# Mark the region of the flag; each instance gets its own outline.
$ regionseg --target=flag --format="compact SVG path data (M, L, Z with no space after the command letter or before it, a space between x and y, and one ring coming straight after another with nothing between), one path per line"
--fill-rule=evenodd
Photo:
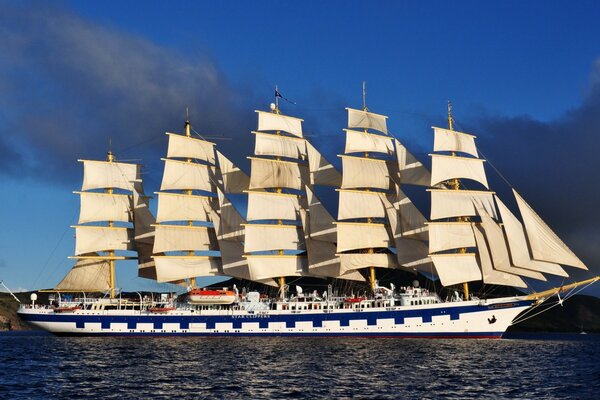
M276 98L278 97L288 102L289 103L296 105L296 102L294 102L288 99L281 95L279 91L276 88L275 92L275 96Z

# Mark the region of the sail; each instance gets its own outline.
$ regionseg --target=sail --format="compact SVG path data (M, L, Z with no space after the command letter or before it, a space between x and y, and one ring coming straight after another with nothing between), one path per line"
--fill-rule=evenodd
M394 139L396 153L398 164L398 173L401 185L402 184L416 185L429 187L431 180L431 172L419 161L396 139Z
M307 140L306 145L309 163L310 179L310 183L313 185L318 185L339 187L342 181L342 177L339 171L336 170L332 164L327 161Z
M207 210L210 210L209 198L204 196L170 193L162 192L158 192L158 201L157 222L172 221L208 221L208 215Z
M216 237L213 228L205 226L169 225L162 224L155 226L155 232L154 253L158 253L174 251L202 251L215 250L219 247L216 242Z
M117 188L128 190L133 190L134 184L140 178L139 169L139 165L126 163L107 161L83 160L78 160L84 164L84 176L82 190L98 189Z
M160 190L197 190L210 191L213 189L211 183L211 174L209 165L168 159L163 159L165 165L163 177Z
M399 231L402 237L412 239L420 240L424 241L428 240L428 232L427 220L403 191L396 184L395 194L391 194L385 195L380 193L381 202L389 202L398 212Z
M138 263L138 276L144 278L156 280L156 276L155 263L153 258L154 230L155 219L148 207L148 197L137 191L133 191L133 195L134 207L133 211L134 231L135 236L134 241L138 255L137 259Z
M361 218L385 218L385 210L381 201L379 192L365 191L357 190L339 189L339 199L338 220Z
M460 152L469 154L475 157L478 157L478 152L474 140L476 137L472 135L456 131L436 127L432 127L434 130L434 151L439 151Z
M356 131L348 129L343 129L346 133L346 137L345 154L361 152L365 152L369 153L374 152L386 154L390 155L394 153L393 139L391 137L365 132Z
M80 213L78 223L82 223L108 221L132 222L132 215L130 211L132 207L132 199L130 195L106 193L86 192L73 192L80 196Z
M449 286L461 283L482 280L482 274L479 266L477 262L476 255L472 253L452 253L450 254L431 254L430 256L440 281L443 286Z
M247 221L266 220L297 220L300 207L298 195L290 194L270 192L258 192L248 191L248 206Z
M300 227L293 225L271 224L248 224L244 226L246 231L244 249L246 253L261 251L284 250L299 250L304 249L304 244L302 232Z
M255 137L255 155L262 155L303 159L307 157L307 153L306 149L305 140L300 138L257 132L251 132L256 135Z
M345 253L339 254L340 260L340 271L342 275L352 271L373 266L383 268L398 268L398 264L396 258L393 254L383 253Z
M216 151L219 165L219 170L224 192L227 193L242 193L249 188L250 178L241 169L236 166L225 156L221 152Z
M522 217L526 228L527 235L534 259L542 261L567 265L578 268L588 270L585 265L566 245L550 228L513 188L514 194Z
M244 226L246 221L235 208L231 202L223 193L220 189L217 189L218 194L220 214L219 223L214 225L217 231L217 235L219 240L243 241L245 233ZM213 212L211 212L211 217L213 216ZM212 219L214 224L214 216Z
M301 190L303 186L303 182L308 182L308 171L307 166L292 162L277 160L257 158L250 157L252 168L250 183L250 189L283 188L287 188Z
M489 249L488 248L484 235L482 227L477 224L473 223L472 228L474 232L474 236L477 246L479 255L479 259L482 269L482 274L483 282L487 284L491 284L509 286L523 288L527 288L526 284L519 276L505 272L495 270L493 267Z
M256 110L258 114L258 131L279 131L286 132L300 138L302 137L302 119L270 112L267 112Z
M348 112L348 128L358 128L371 129L379 131L387 134L387 116L377 114L366 111L349 108L345 108Z
M109 271L110 265L108 260L96 259L79 259L63 279L56 285L54 289L60 291L67 291L102 292L110 289L109 280ZM86 256L99 257L99 253L93 253Z
M306 186L307 201L309 210L310 234L311 239L331 243L337 243L337 238L336 225L334 224L335 220L323 205L317 196Z
M341 155L343 166L342 189L369 188L374 188L390 190L390 180L388 166L385 160L370 158Z
M552 274L568 278L568 274L558 264L541 261L533 260L528 247L525 231L521 223L498 197L495 198L502 218L503 225L509 248L512 262L515 266L544 273Z
M480 183L488 189L488 184L483 164L486 161L482 159L434 154L429 154L432 158L432 167L431 186L435 186L442 182L456 178L461 178L474 180Z
M168 143L167 158L177 158L196 159L204 161L213 165L215 165L215 156L214 143L199 139L178 134L170 133L167 132L168 138Z
M476 204L478 213L481 218L481 223L491 254L494 269L501 271L544 281L546 281L544 275L538 272L513 266L511 263L507 246L502 230L500 227L481 206Z
M254 280L262 280L270 278L277 278L283 276L298 276L307 275L307 261L305 256L297 255L246 255L250 271Z
M350 250L356 250L368 248L386 248L394 246L391 242L386 226L380 223L346 222L337 222L337 249L338 253Z
M431 253L454 249L467 248L476 246L475 239L471 225L469 222L429 222L429 252Z
M132 239L133 233L131 228L119 227L97 226L74 226L76 233L76 242L75 255L81 255L93 252L115 250L134 250L135 248Z
M473 216L477 215L474 203L475 201L484 208L488 214L497 219L496 209L494 203L493 192L468 190L427 189L431 192L431 220L454 217L469 216Z
M199 276L214 276L221 275L219 260L215 258L206 256L163 256L155 255L154 258L156 266L157 282L171 282L178 281L192 277Z

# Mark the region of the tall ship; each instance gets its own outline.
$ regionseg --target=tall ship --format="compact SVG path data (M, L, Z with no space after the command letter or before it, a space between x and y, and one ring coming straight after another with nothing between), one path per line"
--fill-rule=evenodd
M51 305L36 304L37 294L18 311L21 318L34 326L58 335L177 336L337 336L455 338L501 338L508 327L540 312L548 299L566 297L598 280L600 276L538 292L530 290L530 281L547 281L548 277L569 278L566 267L588 270L584 264L549 227L514 188L512 193L520 219L489 187L484 164L473 135L456 131L449 102L447 128L433 127L434 141L430 171L387 129L387 117L366 108L364 87L362 108L348 108L341 173L303 136L302 119L281 113L278 90L268 111L257 111L258 127L252 134L256 146L250 156L251 172L248 176L208 140L193 134L188 117L182 134L167 133L168 145L155 216L151 211L142 184L141 165L120 162L110 150L105 161L83 160L83 177L78 225L74 226L76 238L73 268L53 290ZM186 294L125 295L117 288L115 264L127 259L137 259L139 277L186 287ZM428 218L422 214L407 194L408 189L427 191L432 203ZM232 277L236 283L226 287L197 287L197 277ZM337 215L333 215L317 195L326 189L337 194ZM381 284L391 274L403 272L408 282ZM248 210L244 217L231 199L243 198Z

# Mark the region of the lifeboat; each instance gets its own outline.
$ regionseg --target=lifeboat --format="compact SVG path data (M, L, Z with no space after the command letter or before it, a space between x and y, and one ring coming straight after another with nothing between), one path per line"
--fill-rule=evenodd
M176 309L175 307L153 307L149 309L149 312L154 313L166 313L170 311L172 311Z
M71 307L60 307L54 308L54 312L57 313L75 312L76 311L81 309L81 307L79 306L75 306Z
M192 304L205 304L224 305L231 304L236 301L236 292L224 289L223 290L203 289L194 289L187 293L187 301Z
M363 296L364 297L357 297L347 298L343 301L346 303L359 303L363 301L367 300L367 298Z

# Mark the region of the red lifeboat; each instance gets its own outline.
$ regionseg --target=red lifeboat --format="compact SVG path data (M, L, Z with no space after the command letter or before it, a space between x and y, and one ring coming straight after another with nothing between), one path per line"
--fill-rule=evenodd
M343 301L346 303L359 303L363 301L367 300L367 298L363 296L361 297L355 297L347 298Z
M192 304L223 305L231 304L236 301L236 294L234 291L223 289L224 290L204 289L194 289L187 293L187 301Z

